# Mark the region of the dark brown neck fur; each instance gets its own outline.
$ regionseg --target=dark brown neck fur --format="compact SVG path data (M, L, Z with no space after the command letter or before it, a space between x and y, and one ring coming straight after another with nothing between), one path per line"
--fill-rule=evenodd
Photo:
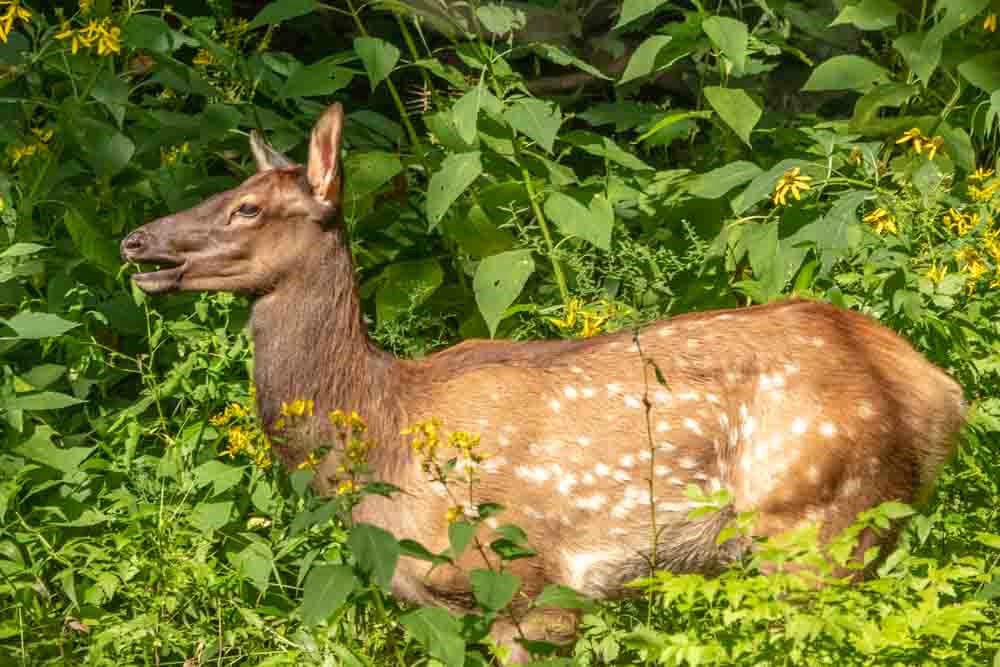
M310 399L315 401L315 416L309 429L292 437L278 452L287 465L299 462L314 447L327 443L332 432L326 413L332 410L356 411L368 422L370 436L383 448L396 449L400 440L399 372L397 359L375 347L369 337L363 320L350 251L345 242L342 229L339 225L324 234L308 255L303 257L296 273L287 277L270 293L258 299L252 308L251 328L255 346L255 379L259 413L269 428L279 415L282 401Z

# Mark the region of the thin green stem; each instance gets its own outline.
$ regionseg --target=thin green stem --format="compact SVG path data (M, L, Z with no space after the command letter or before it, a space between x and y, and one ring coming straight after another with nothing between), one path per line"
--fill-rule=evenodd
M515 138L513 142L515 156L521 169L521 173L530 202L532 210L543 236L563 303L568 303L569 295L565 276L556 256L554 245L547 221L538 202L539 196L534 187L531 175L524 165L519 141Z

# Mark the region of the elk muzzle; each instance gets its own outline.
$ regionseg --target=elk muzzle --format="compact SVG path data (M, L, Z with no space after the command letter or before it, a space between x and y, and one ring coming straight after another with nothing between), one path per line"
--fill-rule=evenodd
M157 265L156 270L134 274L131 279L145 292L152 294L163 293L179 289L186 270L188 263L169 250L169 246L151 228L155 223L136 229L120 243L120 253L123 260L130 263Z

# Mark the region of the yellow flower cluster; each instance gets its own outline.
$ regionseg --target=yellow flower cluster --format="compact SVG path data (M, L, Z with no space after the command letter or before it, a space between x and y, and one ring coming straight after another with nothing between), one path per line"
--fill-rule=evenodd
M964 236L980 225L980 217L978 213L965 214L959 211L954 208L950 208L943 217L943 222L948 229L959 236Z
M46 151L49 143L53 136L53 129L46 130L39 128L32 128L31 132L35 136L37 140L29 143L12 145L8 147L8 152L11 158L12 166L16 166L20 161L24 159Z
M418 422L402 431L402 435L412 435L411 447L420 460L422 469L431 475L436 481L447 484L448 478L447 471L438 460L441 450L450 450L449 455L448 470L457 470L462 474L461 481L471 484L474 480L474 473L480 463L486 460L488 456L479 451L480 443L480 435L462 431L454 431L449 433L446 438L442 439L441 421L435 417Z
M19 20L24 23L30 22L32 14L30 10L23 6L20 0L0 0L0 8L3 8L0 14L0 42L6 43L14 27L15 22Z
M177 146L172 147L168 149L161 149L161 161L164 166L174 165L182 156L189 154L190 150L189 143L185 142Z
M295 421L300 418L307 417L312 417L314 412L314 400L296 399L289 403L283 402L281 404L279 418L274 421L273 428L280 431L285 429L289 421Z
M271 443L247 409L239 403L231 403L220 413L209 418L209 422L213 425L219 427L227 427L227 449L222 453L230 458L234 458L240 455L244 455L250 458L258 467L267 468L272 464Z
M563 317L559 318L548 317L544 318L558 329L581 338L587 338L602 333L610 320L618 314L618 305L605 299L600 300L593 304L584 305L579 298L573 297L565 306Z
M241 420L249 416L247 411L240 403L231 403L225 407L223 412L213 416L209 420L211 424L218 426L222 426L237 420Z
M919 128L914 127L904 133L894 142L898 145L903 145L910 144L917 154L922 154L926 149L928 159L933 160L939 150L943 147L944 141L943 137L939 136L935 136L931 138L924 135Z
M76 29L72 27L69 21L64 21L61 26L61 31L54 36L59 40L70 40L71 51L74 55L82 48L90 50L96 45L98 55L119 54L121 47L120 41L121 33L121 28L115 25L108 16L100 20L92 19L83 27Z
M338 409L328 413L328 419L337 431L338 446L340 459L333 480L338 482L335 491L338 496L357 495L361 491L360 477L368 473L368 460L375 443L365 437L368 429L366 421L355 411L348 413Z
M885 208L879 207L863 217L863 221L868 224L874 229L875 233L881 235L887 232L895 234L898 233L898 229L895 218Z
M983 24L983 29L989 32L996 32L998 24L998 17L996 13L989 13L985 18Z
M790 195L796 200L801 200L801 193L811 189L811 184L812 178L808 176L802 175L800 167L793 167L782 174L776 183L772 200L775 205L783 206L788 204L788 196Z

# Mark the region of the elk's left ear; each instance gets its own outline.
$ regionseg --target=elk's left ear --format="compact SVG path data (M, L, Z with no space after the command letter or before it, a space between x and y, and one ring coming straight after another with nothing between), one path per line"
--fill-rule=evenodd
M311 137L307 175L314 197L321 201L335 206L339 205L341 193L340 150L344 116L343 108L340 103L334 103L326 110L313 129Z
M258 130L255 129L250 132L250 145L257 167L258 172L266 171L276 169L283 169L295 166L295 163L287 157L269 145Z

